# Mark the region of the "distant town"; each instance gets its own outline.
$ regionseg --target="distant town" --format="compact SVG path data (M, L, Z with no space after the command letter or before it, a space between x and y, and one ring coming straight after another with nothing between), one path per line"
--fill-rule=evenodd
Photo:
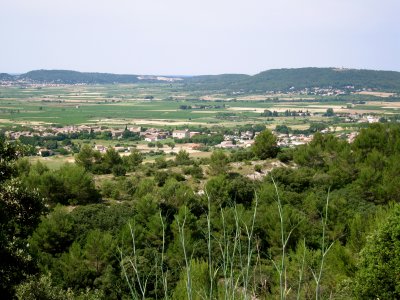
M143 152L150 151L152 147L170 147L169 152L176 152L182 148L172 146L172 143L180 143L185 145L185 149L194 150L199 150L205 145L198 142L190 142L193 137L197 136L197 141L202 136L206 136L218 135L220 132L212 132L206 133L187 129L175 130L168 130L160 128L146 128L139 126L125 126L125 128L112 128L97 126L80 125L78 126L33 126L16 130L8 130L4 131L4 135L11 140L21 140L38 137L58 140L79 138L83 136L91 138L99 137L117 141L130 140L135 136L134 140L147 142L149 147L141 149ZM259 132L254 130L248 130L241 132L234 129L231 134L222 134L223 140L213 146L216 148L228 149L247 148L251 146ZM314 134L305 134L283 133L276 131L272 131L278 137L278 146L283 147L293 147L311 142ZM363 116L358 114L342 116L340 117L346 117L345 122L354 123L374 123L379 122L379 118L368 115ZM48 156L54 154L54 149L36 146L38 156ZM353 131L346 133L336 133L351 143L357 135L357 131ZM112 146L117 152L128 152L137 147L121 146ZM100 144L96 144L92 147L102 153L106 153L108 147ZM330 127L320 130L321 133L335 133L335 129ZM66 145L62 147L68 153L73 152L70 145ZM164 144L159 143L168 139L175 141Z

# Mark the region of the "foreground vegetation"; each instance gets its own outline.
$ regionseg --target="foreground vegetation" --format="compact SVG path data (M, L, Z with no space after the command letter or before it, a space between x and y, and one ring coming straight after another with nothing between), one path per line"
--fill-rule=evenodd
M32 164L18 156L24 151L15 143L1 141L0 205L1 275L0 294L7 298L30 299L313 299L398 299L399 234L400 200L400 125L375 124L361 131L352 145L331 135L316 134L310 144L291 149L278 149L269 130L261 133L251 151L244 150L229 155L216 150L209 159L192 160L183 150L173 160L157 159L152 163L144 164L140 153L135 152L123 160L115 153L97 154L84 147L78 155L76 164L67 164L56 170L50 170L40 163ZM238 166L253 166L262 179L254 180L240 174ZM267 174L261 164L276 161L275 155L284 163ZM119 173L118 166L130 166Z

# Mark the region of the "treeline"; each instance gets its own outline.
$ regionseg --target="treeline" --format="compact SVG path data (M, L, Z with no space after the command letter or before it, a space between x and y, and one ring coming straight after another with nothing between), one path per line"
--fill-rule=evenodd
M375 124L362 130L352 145L332 135L315 134L312 143L293 149L279 150L273 135L267 130L260 133L253 148L230 154L216 150L208 160L195 161L182 151L171 162L161 158L150 165L138 162L133 176L121 176L98 181L93 193L105 198L118 198L121 203L105 202L75 206L54 206L63 195L55 196L50 210L46 211L42 198L45 193L41 187L33 194L33 186L49 187L59 183L34 183L40 165L32 166L17 161L15 145L1 142L2 163L1 194L1 251L13 259L1 260L0 266L2 274L1 294L22 299L65 299L58 295L69 295L70 299L275 299L395 299L400 297L398 289L399 234L400 202L400 126L392 124ZM233 171L230 162L236 159L258 164L284 154L286 165L274 169L260 180L254 180ZM89 168L67 165L48 175L76 181L79 174L91 177ZM191 181L197 172L200 185L193 186ZM24 264L30 256L30 264Z
M241 74L233 74L209 75L186 77L175 86L178 88L182 87L186 90L196 91L207 90L233 92L280 91L297 91L305 89L320 88L324 88L343 89L351 91L354 89L371 89L400 92L400 73L393 71L384 71L328 68L298 68L296 69L276 69L268 70L252 76ZM3 73L0 74L0 80L9 81L17 80L21 79L41 83L78 84L102 84L125 83L136 83L140 81L137 75L126 75L103 73L92 73L63 70L37 70L14 76ZM152 82L161 83L152 77L144 81L150 83Z
M66 134L64 133L57 133L56 135L46 136L32 135L34 136L26 136L22 135L17 139L24 145L28 146L27 150L30 155L37 155L37 147L42 147L52 151L57 154L66 155L71 153L75 153L79 152L79 146L72 140L91 140L95 139L106 140L111 140L117 138L112 136L112 132L107 130L101 132L87 131L75 132ZM124 130L118 140L133 141L137 141L141 140L139 134L132 132L128 130ZM41 156L47 156L50 154L48 150L47 153L42 152Z
M262 112L261 115L263 117L277 117L282 116L287 117L294 116L292 117L299 116L311 116L311 114L308 110L303 112L302 110L297 111L287 110L286 110L283 112L278 113L277 111L264 110L263 114Z
M34 70L26 73L15 77L17 79L31 80L32 81L42 83L49 83L72 84L102 84L125 83L135 83L139 81L137 75L125 75L105 73L95 73L81 72L65 70Z
M83 167L86 170L94 174L108 174L112 173L116 176L123 176L129 171L134 171L139 164L143 161L143 156L139 151L135 149L127 156L121 157L117 151L113 148L108 148L106 152L102 154L98 151L94 150L90 145L83 145L80 151L75 158L76 164Z
M297 69L279 69L264 71L238 84L239 87L255 90L279 90L283 91L294 90L317 87L322 88L329 88L329 87L341 89L351 86L357 89L369 88L381 90L396 91L400 90L399 82L400 76L400 72L390 71L360 70L352 69L316 68L299 68Z
M300 134L309 135L313 134L317 132L320 132L324 130L329 128L332 124L328 123L315 122L311 122L309 128L301 130L299 129L293 129L284 124L282 125L276 125L275 130L275 132L282 134ZM363 125L361 124L356 124L360 126L359 127Z
M354 89L373 89L389 91L400 91L400 87L399 83L400 77L400 73L393 71L384 71L326 68L298 68L296 69L275 69L262 72L253 76L223 74L225 75L203 76L197 76L185 79L186 88L194 90L233 90L246 92L253 91L296 91L318 87L319 88L348 89L348 87L354 87Z

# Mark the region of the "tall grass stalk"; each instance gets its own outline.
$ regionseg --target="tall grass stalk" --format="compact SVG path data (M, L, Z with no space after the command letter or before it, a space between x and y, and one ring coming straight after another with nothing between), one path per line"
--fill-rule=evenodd
M241 221L243 221L239 219L236 203L234 207L234 212L235 226L238 230L239 233L237 243L238 243L237 252L237 256L239 263L239 274L236 279L237 283L237 287L241 279L243 283L243 277L242 279L244 265L243 264L242 245L242 238L241 240L242 232ZM236 292L236 288L235 288L231 291L234 293ZM235 261L235 257L234 256L232 260L233 262ZM234 294L233 297L235 296Z
M192 293L191 272L191 261L188 257L186 249L184 230L187 214L187 207L185 207L185 212L183 222L182 220L182 224L177 217L177 220L176 218L178 227L179 235L180 240L184 255L184 257L186 268L186 284L187 296L189 300L192 300Z
M209 299L213 299L213 284L215 276L215 275L213 271L212 250L211 243L211 200L206 190L207 202L207 207L208 211L206 215L207 221L207 240L208 258L208 262L209 278L210 282Z
M134 289L129 278L124 265L124 255L122 249L119 249L120 257L120 262L123 274L126 281L128 285L131 295L132 299L138 299L137 294Z
M161 274L163 287L164 293L164 299L167 300L168 298L168 292L167 275L164 271L164 264L165 244L165 224L162 215L161 210L159 213L161 225L162 225L162 242L161 261Z
M129 222L128 224L130 231L130 235L132 239L132 253L133 259L129 256L124 255L123 250L119 247L120 261L123 275L128 285L132 299L146 299L146 293L148 280L152 272L150 272L145 276L141 275L140 269L137 262L136 239L135 231L133 226ZM155 284L156 294L157 299L157 293L159 280L158 277L159 272L161 272L161 278L164 295L163 299L168 300L168 293L167 274L164 270L165 250L165 234L166 230L164 221L160 210L159 214L160 218L160 222L162 226L162 241L161 258L157 254L155 257L154 265L156 280ZM134 278L133 280L129 278L127 270L125 266L125 262L128 262L134 272ZM137 292L131 283L136 281L139 287L141 297L139 297Z
M278 211L280 219L281 247L281 260L279 266L273 259L272 261L277 271L279 276L280 288L280 299L282 300L286 299L287 294L289 291L287 287L286 256L286 249L290 236L293 231L292 228L286 236L285 231L283 212L283 207L280 198L277 186L272 176L271 177L274 186L277 198Z
M138 266L137 259L136 246L135 231L130 222L128 225L130 230L130 234L132 239L133 259L129 256L124 256L123 250L121 248L119 249L120 257L120 263L122 270L130 291L131 295L133 299L139 299L139 297L136 290L133 286L129 277L125 266L125 262L128 262L134 272L134 276L138 284L141 296L141 299L145 299L146 292L148 279L150 275L144 276L140 275L140 270Z
M220 207L223 230L223 238L222 242L218 241L217 241L220 248L221 253L222 257L222 269L224 281L224 299L227 300L228 298L229 283L228 278L228 268L229 262L228 258L229 248L229 243L227 238L226 229L225 216L221 206L221 209Z
M245 228L248 241L247 248L247 261L244 278L243 282L244 292L245 299L247 299L248 291L249 277L249 273L251 262L253 251L253 242L252 244L254 229L255 221L257 213L258 201L258 196L256 192L255 195L255 200L254 209L252 217L250 231L246 223L244 223Z
M227 229L226 224L226 220L225 215L222 208L220 208L222 224L223 228L223 235L222 240L217 240L220 249L222 260L222 271L224 286L224 299L226 300L235 299L235 293L237 289L238 280L235 279L234 272L235 259L237 251L238 245L238 241L240 237L239 222L235 222L235 235L232 242L230 240Z
M325 210L325 215L323 215L321 219L322 225L322 231L321 252L321 257L320 264L318 272L318 274L312 270L311 269L316 284L315 295L315 299L318 300L320 299L320 285L322 277L324 266L325 258L332 246L333 246L334 242L330 243L327 247L326 244L326 231L328 216L329 199L330 195L330 190L329 188L326 201Z
M303 239L303 250L302 261L301 266L299 272L299 280L297 294L296 300L300 300L301 294L301 289L302 281L304 273L305 260L306 250L306 246L305 239Z
M142 295L142 299L146 299L145 298L147 283L149 275L143 279L141 278L140 271L138 268L137 260L136 245L135 232L130 223L129 222L129 227L132 239L133 253L133 261L129 257L129 261L134 271L139 287L140 291Z

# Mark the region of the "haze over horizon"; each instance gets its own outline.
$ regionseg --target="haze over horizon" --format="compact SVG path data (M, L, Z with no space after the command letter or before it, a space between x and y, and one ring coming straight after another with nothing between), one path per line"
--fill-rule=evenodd
M395 0L338 0L334 1L306 0L300 2L295 0L283 0L278 3L260 0L238 1L221 0L217 2L209 0L193 3L181 0L164 1L160 0L140 1L116 0L57 1L43 0L32 1L24 0L16 0L3 3L0 13L0 30L3 45L0 49L0 72L19 73L40 69L56 69L125 74L187 75L234 73L255 74L268 69L309 67L342 67L346 68L400 71L400 60L396 58L400 52L400 22L397 15L400 10L400 2Z

